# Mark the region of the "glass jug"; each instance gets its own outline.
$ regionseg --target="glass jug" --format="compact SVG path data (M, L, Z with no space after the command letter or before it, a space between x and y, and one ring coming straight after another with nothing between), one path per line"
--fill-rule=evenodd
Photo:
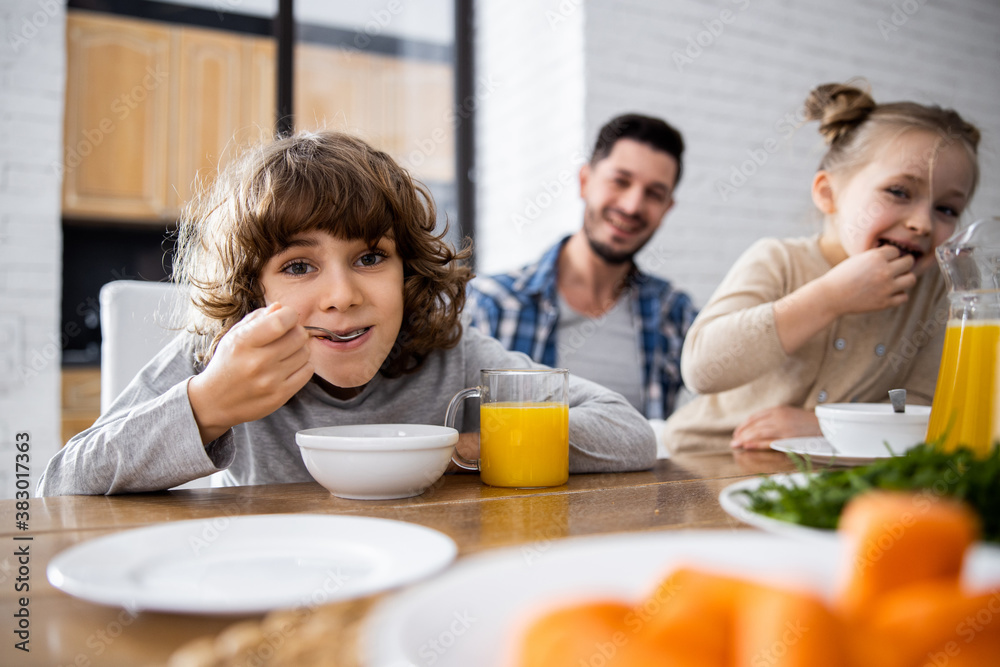
M986 456L1000 438L1000 332L1000 217L978 221L959 231L936 249L937 258L949 289L950 309L941 364L928 427L927 440L950 452L962 445L973 449L980 458Z

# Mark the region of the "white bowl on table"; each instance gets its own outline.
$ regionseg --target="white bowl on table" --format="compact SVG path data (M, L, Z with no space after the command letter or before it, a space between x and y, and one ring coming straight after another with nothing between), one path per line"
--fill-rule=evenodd
M370 424L365 425L343 425L306 429L296 433L296 440L307 469L316 480L334 495L342 498L372 500L405 498L421 494L443 475L459 438L456 429L441 426L418 424Z
M903 413L896 413L890 404L872 403L837 403L817 406L815 412L823 435L839 455L849 457L885 457L891 452L897 455L925 441L930 411L930 406L906 405Z

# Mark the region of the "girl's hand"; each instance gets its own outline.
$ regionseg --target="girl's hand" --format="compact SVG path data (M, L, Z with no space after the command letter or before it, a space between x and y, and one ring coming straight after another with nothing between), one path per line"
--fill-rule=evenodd
M313 373L308 344L310 336L298 323L298 313L276 303L266 308L252 312L236 325L221 339L207 368L188 382L188 395L203 443L208 444L233 426L265 417L280 407L308 382Z
M823 283L834 310L841 315L845 314L877 311L903 304L908 298L907 291L915 286L917 278L913 272L914 257L892 246L886 245L847 258L817 280Z
M788 406L778 406L755 412L735 429L731 444L732 448L753 449L769 449L772 441L791 437L812 436L822 435L814 411Z
M916 277L912 272L914 258L892 246L882 246L847 258L819 277L807 283L774 303L774 319L776 332L785 354L794 354L811 338L844 314L870 312L900 305L908 299L907 291L916 284Z

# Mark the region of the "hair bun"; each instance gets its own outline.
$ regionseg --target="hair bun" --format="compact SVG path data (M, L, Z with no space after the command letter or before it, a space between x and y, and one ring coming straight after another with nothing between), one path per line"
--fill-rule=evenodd
M946 113L949 121L955 125L958 129L957 133L967 141L975 151L977 149L981 139L981 133L977 127L961 118L959 114L953 110L947 110Z
M876 104L868 92L854 86L836 83L822 84L811 91L805 103L806 119L820 121L819 129L827 145L831 145L862 123L875 108Z

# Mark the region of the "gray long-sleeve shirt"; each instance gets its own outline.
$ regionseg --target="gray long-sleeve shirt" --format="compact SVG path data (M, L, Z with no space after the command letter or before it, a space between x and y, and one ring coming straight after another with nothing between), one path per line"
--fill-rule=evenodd
M139 374L91 428L75 436L49 462L38 484L37 495L106 494L162 490L226 469L228 482L245 485L312 481L295 442L295 433L301 429L338 424L407 423L443 424L449 399L463 388L478 386L480 369L541 367L522 354L505 350L499 342L474 330L466 330L456 348L431 352L420 371L391 380L376 374L359 395L347 400L335 399L311 381L282 407L262 419L238 425L213 442L203 446L187 395L187 381L199 371L194 360L194 336L183 333L156 356ZM652 466L656 457L655 436L647 421L621 395L571 374L569 384L570 473L641 470ZM456 423L464 433L478 430L478 413L460 408Z

